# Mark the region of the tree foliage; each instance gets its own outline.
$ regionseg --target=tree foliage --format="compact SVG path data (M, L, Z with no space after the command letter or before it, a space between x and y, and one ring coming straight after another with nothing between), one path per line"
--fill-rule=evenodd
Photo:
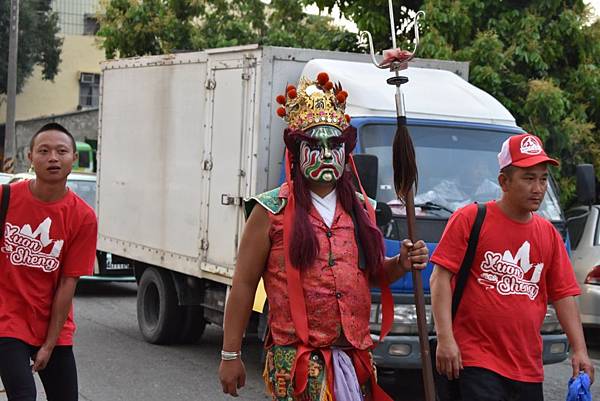
M375 49L386 49L391 47L391 43L388 0L304 0L305 5L314 4L318 6L321 10L333 10L334 6L337 6L343 16L354 22L361 31L368 31L372 34ZM400 36L412 27L406 24L411 20L411 16L414 15L414 10L418 10L422 6L423 0L395 0L393 3L396 29Z
M562 165L555 173L560 183L562 203L568 204L574 199L575 191L574 173L576 164L584 162L593 163L600 174L600 131L597 125L600 115L600 71L597 66L600 59L600 22L591 23L591 13L582 0L547 0L490 2L478 0L426 0L423 7L428 14L423 40L423 57L439 57L471 61L471 82L492 94L508 107L523 128L540 136L545 142L548 151L561 159Z
M51 11L50 0L21 0L19 11L19 28L17 68L17 92L21 91L25 82L31 75L35 66L39 64L42 68L42 78L48 80L52 80L58 72L62 44L62 40L58 35L59 30L57 14ZM10 0L0 0L0 94L5 94L7 90L9 40L10 16Z
M563 164L554 172L561 186L561 199L566 206L574 199L574 173L576 164L583 162L593 163L600 178L600 68L600 22L592 22L590 12L582 0L395 0L394 5L397 35L405 39L399 42L405 48L412 39L410 22L415 10L423 9L427 14L422 27L419 57L470 61L470 81L499 99L512 113L521 127L540 136L545 141L548 152L560 158ZM356 36L332 25L330 17L306 15L303 11L303 5L315 4L328 11L337 6L345 17L355 22L360 30L369 30L373 35L376 49L391 48L388 15L388 0L272 0L267 4L260 0L105 0L105 13L101 18L101 30L107 57L140 55L253 43L350 51L363 49L356 41Z
M186 50L194 50L254 43L270 45L351 51L356 50L358 45L355 35L333 25L331 17L304 14L302 3L298 0L272 0L268 5L259 0L240 0L236 1L222 0L146 0L142 2L135 0L104 0L103 9L99 16L101 27L98 34L104 38L103 45L107 58L158 54Z
M600 177L600 22L592 22L590 9L580 0L410 0L396 3L397 30L409 38L407 22L413 10L422 9L427 13L423 23L419 57L470 61L470 82L492 94L509 109L523 128L538 135L544 140L548 151L561 159L561 167L554 172L561 186L561 200L566 206L574 200L575 190L574 172L576 164L584 162L593 163ZM389 47L387 0L317 0L319 7L338 5L345 16L354 20L361 30L370 29L380 50Z

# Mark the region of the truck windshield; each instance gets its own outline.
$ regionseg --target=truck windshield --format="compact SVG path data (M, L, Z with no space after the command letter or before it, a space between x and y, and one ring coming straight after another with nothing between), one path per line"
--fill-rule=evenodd
M477 128L428 126L426 125L411 125L409 129L415 147L419 176L418 188L415 201L417 215L437 216L446 218L456 209L473 202L482 202L500 198L501 190L497 182L498 168L497 155L504 140L509 137L511 133ZM396 129L396 125L384 124L366 124L360 128L360 139L364 153L375 155L379 160L378 188L377 201L389 203L395 216L401 216L405 214L402 206L396 198L393 183L392 154L391 149ZM551 221L562 221L559 203L552 182L549 187L543 203L538 213Z

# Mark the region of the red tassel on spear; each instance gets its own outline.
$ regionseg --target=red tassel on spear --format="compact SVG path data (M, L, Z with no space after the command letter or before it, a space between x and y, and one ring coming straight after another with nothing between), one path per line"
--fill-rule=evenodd
M413 53L396 48L395 27L392 0L388 0L389 7L391 31L393 49L385 51L383 61L378 64L375 58L372 38L369 32L363 32L368 36L373 63L379 68L386 69L388 68L396 74L387 80L388 84L396 86L396 92L395 96L397 116L397 127L393 144L393 157L394 185L397 196L405 205L409 238L413 243L417 240L416 229L416 221L414 201L414 193L418 180L418 173L414 146L407 127L403 95L400 86L408 82L408 78L399 74L399 71L408 68L408 61L414 57ZM422 278L421 272L417 270L412 270L412 276L414 289L416 312L422 362L425 396L425 401L435 401L436 397L433 376L433 369L431 361ZM418 19L425 14L421 11L415 16L415 52L419 42Z

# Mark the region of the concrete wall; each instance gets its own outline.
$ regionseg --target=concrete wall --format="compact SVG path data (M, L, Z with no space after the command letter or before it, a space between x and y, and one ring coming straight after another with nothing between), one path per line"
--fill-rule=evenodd
M22 172L27 171L30 165L27 159L27 154L31 138L40 127L49 122L56 122L66 127L73 135L77 141L84 141L88 139L96 140L98 135L98 110L95 109L44 118L40 118L17 122L16 126L17 142L17 159L15 167L15 172Z

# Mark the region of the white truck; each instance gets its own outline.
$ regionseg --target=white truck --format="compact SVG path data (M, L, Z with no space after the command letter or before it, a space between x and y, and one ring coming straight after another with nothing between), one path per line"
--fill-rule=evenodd
M282 180L284 122L276 115L275 97L304 75L315 77L319 71L327 71L334 82L340 81L349 94L346 108L359 132L357 152L378 156L378 171L368 183L378 201L391 205L393 218L382 226L388 255L395 254L405 233L405 216L396 203L392 184L391 147L395 126L394 88L385 84L390 72L375 69L367 55L271 47L245 46L188 53L117 60L104 63L101 84L98 187L99 249L131 260L139 286L137 304L139 326L144 338L151 343L197 342L207 323L222 325L224 308L236 261L238 243L244 224L243 199L278 186ZM416 59L405 72L410 80L405 89L408 122L417 153L421 182L416 200L419 205L417 233L433 247L437 242L452 210L481 196L480 189L458 188L467 170L478 172L483 180L496 181L496 153L507 136L522 132L509 112L493 97L467 82L468 63ZM383 368L418 368L420 360L411 282L408 276L394 283L395 321L392 333L375 349L376 362ZM550 309L543 329L545 362L563 361L567 351L567 341ZM552 186L540 213L552 220L567 237L562 213ZM379 293L374 289L371 324L374 337L379 331ZM264 315L254 314L252 329L265 326ZM431 265L425 272L424 282L428 284ZM256 302L256 310L262 310L262 303ZM487 190L498 190L489 184Z

